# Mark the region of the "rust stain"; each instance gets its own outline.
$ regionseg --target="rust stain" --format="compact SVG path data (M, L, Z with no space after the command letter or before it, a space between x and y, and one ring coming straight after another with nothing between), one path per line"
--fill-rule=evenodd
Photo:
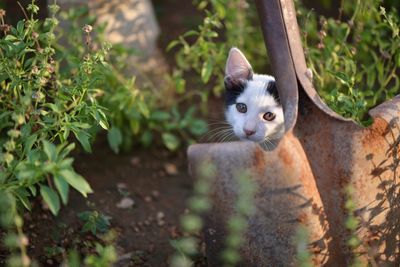
M297 218L297 221L301 223L306 223L308 219L308 217L306 213L300 213Z
M289 166L292 165L293 161L293 160L289 152L285 149L281 149L278 154L279 157L285 165Z
M379 117L374 119L374 123L369 127L365 130L362 141L362 145L365 147L370 147L374 145L379 145L382 141L381 137L385 136L388 132L389 128L389 125L387 121Z
M254 148L253 159L253 165L255 169L255 171L259 173L263 173L265 168L265 160L264 155L265 157L263 150L259 148L255 149Z

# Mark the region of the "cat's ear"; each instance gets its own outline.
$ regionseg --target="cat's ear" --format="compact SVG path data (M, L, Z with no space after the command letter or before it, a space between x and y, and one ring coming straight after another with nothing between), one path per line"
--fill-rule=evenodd
M240 50L234 47L230 50L226 65L225 72L225 77L230 79L233 80L248 80L252 79L253 73L252 68L250 64L246 58Z
M273 81L270 81L267 86L267 90L270 95L272 95L277 103L281 104L278 92L276 85L276 83L273 79Z

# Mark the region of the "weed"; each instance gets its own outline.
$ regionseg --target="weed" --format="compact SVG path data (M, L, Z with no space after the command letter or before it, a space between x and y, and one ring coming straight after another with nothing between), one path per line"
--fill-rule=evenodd
M84 223L82 230L83 233L87 232L91 232L94 236L95 235L99 232L104 233L108 231L109 230L110 222L110 217L98 212L99 211L86 211L78 214L79 219Z

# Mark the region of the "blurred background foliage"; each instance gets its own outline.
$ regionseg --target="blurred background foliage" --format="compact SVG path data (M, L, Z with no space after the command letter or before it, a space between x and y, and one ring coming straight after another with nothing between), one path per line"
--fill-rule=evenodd
M367 113L369 109L386 100L392 98L399 92L400 84L398 73L400 65L400 46L398 9L399 4L389 1L372 0L356 1L341 1L337 10L328 8L339 3L335 1L320 1L322 12L326 9L330 10L329 16L318 15L311 9L306 8L306 3L295 1L298 19L303 39L303 46L305 50L308 66L312 70L314 78L314 85L322 97L330 107L341 115L366 125L370 122ZM230 47L236 46L242 49L248 57L256 72L264 73L268 68L268 61L265 55L265 49L257 17L256 6L241 0L228 1L220 0L195 1L199 9L204 10L205 18L202 25L196 30L189 31L170 44L169 48L179 46L176 56L178 67L182 70L195 70L199 75L203 83L211 82L214 86L212 91L218 96L223 90L223 77L226 54ZM203 92L203 99L207 99L209 92Z

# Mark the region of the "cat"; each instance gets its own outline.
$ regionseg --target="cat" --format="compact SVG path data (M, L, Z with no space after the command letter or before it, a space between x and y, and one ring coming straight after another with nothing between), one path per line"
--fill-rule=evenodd
M233 47L230 51L228 57L225 70L225 103L226 107L225 112L226 121L230 125L235 136L241 140L246 141L250 141L258 143L265 148L270 149L274 148L283 135L285 130L284 125L284 116L274 77L268 75L254 74L250 64L242 52L237 48Z

